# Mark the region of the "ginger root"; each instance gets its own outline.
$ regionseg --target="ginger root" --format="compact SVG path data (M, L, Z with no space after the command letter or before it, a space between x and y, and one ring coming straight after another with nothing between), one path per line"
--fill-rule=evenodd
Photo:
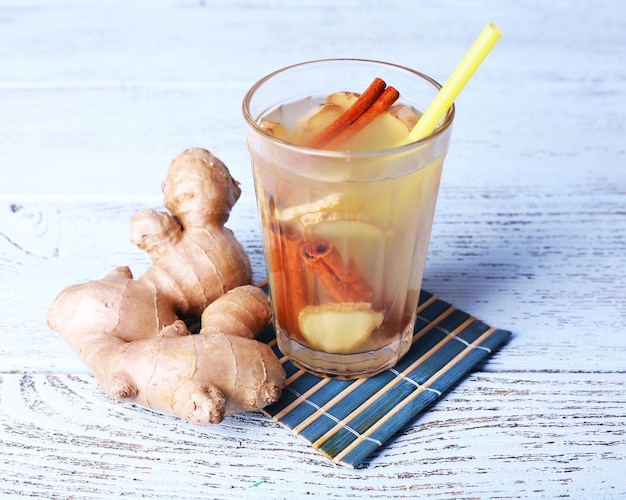
M62 335L92 372L105 392L120 401L131 401L158 411L170 413L195 424L219 423L226 415L263 408L280 397L285 378L284 369L269 346L253 339L271 321L271 311L264 292L251 284L252 274L248 256L231 231L224 227L232 207L240 195L240 188L223 163L206 150L196 148L185 151L173 160L162 188L168 213L149 209L140 211L131 219L131 241L150 254L153 262L143 275L134 280L129 267L117 267L102 279L69 286L61 291L49 309L47 319L49 327ZM182 319L200 318L202 326L199 334L193 336Z

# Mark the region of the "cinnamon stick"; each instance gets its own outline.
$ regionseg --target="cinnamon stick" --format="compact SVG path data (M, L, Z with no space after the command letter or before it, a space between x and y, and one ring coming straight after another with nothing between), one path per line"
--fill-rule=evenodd
M271 238L270 243L270 256L272 271L272 280L275 285L274 296L279 325L291 336L302 339L298 324L298 316L300 312L307 304L308 295L306 277L306 272L300 252L302 243L300 234L291 228L278 224L271 224L270 229Z
M345 262L338 250L329 242L325 240L305 242L301 248L301 255L308 270L315 274L334 299L339 302L372 302L373 291L370 285L359 273L353 260Z
M334 121L309 140L305 145L307 147L316 148L320 148L351 124L368 110L385 90L386 84L381 78L376 78L351 106Z
M339 146L352 136L361 130L370 123L378 116L389 109L399 97L399 92L393 87L387 87L384 91L370 107L354 121L331 139L324 145L324 149L332 149Z

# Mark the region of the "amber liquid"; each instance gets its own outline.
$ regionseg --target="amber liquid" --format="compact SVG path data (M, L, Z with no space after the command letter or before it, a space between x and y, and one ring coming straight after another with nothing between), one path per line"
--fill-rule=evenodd
M410 346L441 173L443 153L436 154L425 164L419 154L389 154L351 159L256 153L251 143L255 181L263 230L269 281L279 348L295 363L313 373L349 378L373 374L393 366L406 352ZM371 291L365 299L374 311L383 315L382 324L356 343L349 330L342 333L351 349L324 349L308 340L299 330L298 319L303 307L322 306L339 300L319 276L294 260L293 240L300 244L327 241L336 249L345 270L356 271ZM270 117L293 128L298 118L311 103L303 101L282 107ZM414 168L419 161L425 166ZM288 240L275 235L288 235Z

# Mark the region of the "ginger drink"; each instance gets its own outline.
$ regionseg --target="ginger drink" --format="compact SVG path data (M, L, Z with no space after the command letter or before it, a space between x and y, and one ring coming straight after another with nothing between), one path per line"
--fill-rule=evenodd
M447 151L453 117L453 108L432 135L415 143L396 147L407 135L440 86L424 75L396 66L360 60L332 60L301 64L272 74L253 87L244 100L244 113L248 121L248 145L251 156L278 347L293 363L317 375L350 378L372 375L395 365L411 345L420 290L444 158ZM356 118L347 115L358 106ZM385 103L383 95L394 94ZM367 104L368 93L375 92Z

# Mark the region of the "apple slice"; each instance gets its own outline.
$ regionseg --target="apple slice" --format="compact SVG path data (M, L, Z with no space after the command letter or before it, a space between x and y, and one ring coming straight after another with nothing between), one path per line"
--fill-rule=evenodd
M313 235L319 239L331 241L332 242L346 240L358 242L360 246L367 246L371 243L376 243L385 237L383 229L376 224L376 220L370 218L365 214L354 213L354 214L332 213L323 217L319 217L315 219L304 217L305 226L307 227L307 235Z
M346 150L358 151L382 149L392 147L397 144L405 138L418 120L417 114L405 105L394 105L392 108L376 117L373 121L353 136L344 142L341 149Z
M387 243L391 238L390 228L381 225L380 221L373 219L365 213L354 214L340 213L333 213L316 223L305 226L303 232L306 241L329 241L344 258L346 266L351 266L364 282L368 284L369 290L384 290L385 276L382 264L388 257L390 250ZM348 300L370 300L371 296L353 296Z
M307 142L319 132L325 128L338 118L342 114L344 110L340 105L330 102L325 102L314 107L297 121L298 128L294 138L295 144L304 144Z
M331 103L337 105L341 107L343 111L347 110L358 98L360 95L352 92L338 92L328 96L325 100L326 103Z
M298 144L304 144L337 119L358 99L358 94L347 92L340 92L329 95L321 104L314 107L310 110L297 121L298 130L294 141Z
M290 141L290 137L288 131L282 123L274 121L267 120L263 120L260 124L261 129L273 136L286 141Z
M274 216L278 221L292 224L301 229L321 222L330 221L346 220L351 221L357 219L361 220L365 223L376 224L378 219L363 213L365 209L363 197L352 193L330 193L313 201L290 206L286 208L276 208Z
M346 303L331 303L320 306L306 306L299 315L298 323L303 336L312 348L329 353L344 354L353 353L366 342L373 331L382 325L384 317L383 313L374 311L370 303L362 302L350 302Z
M308 224L307 220L313 219L314 221L323 219L326 215L338 209L342 201L343 195L339 193L332 193L309 203L305 203L293 206L283 209L276 209L275 218L282 222L294 223L299 226Z
M388 113L395 117L399 120L406 126L409 131L416 125L419 118L418 114L412 109L402 104L396 104L389 108Z
M362 151L388 148L393 146L404 139L417 122L419 117L415 111L403 104L394 104L389 110L382 113L371 123L345 142L341 147L342 150ZM298 120L298 130L295 139L298 144L305 143L329 125L351 106L358 99L359 95L352 92L337 92L328 96L323 103L313 108Z

